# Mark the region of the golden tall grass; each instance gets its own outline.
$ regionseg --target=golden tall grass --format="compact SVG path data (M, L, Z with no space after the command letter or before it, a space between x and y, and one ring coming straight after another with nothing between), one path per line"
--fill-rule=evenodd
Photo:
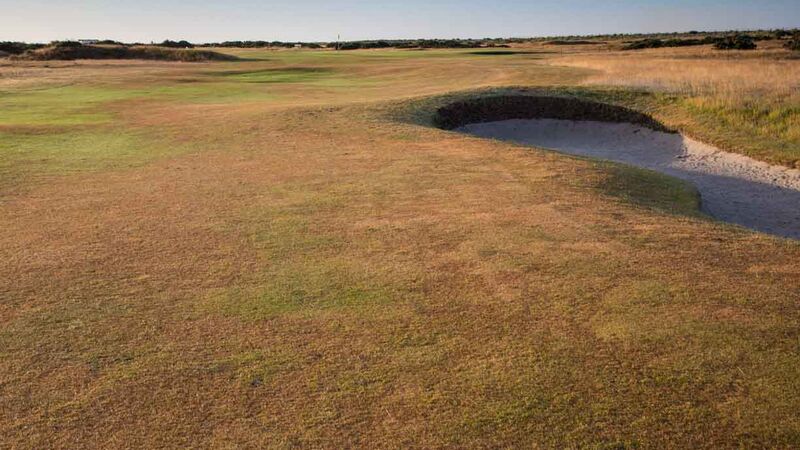
M584 81L588 84L633 87L693 96L712 96L737 104L747 100L768 98L773 99L796 100L800 94L800 60L748 58L744 59L701 59L658 56L652 53L634 55L624 54L570 56L551 60L552 64L593 70L597 72Z
M547 64L593 71L581 83L585 85L630 88L665 95L666 102L673 106L661 118L676 126L699 136L729 150L739 152L774 163L797 167L800 163L797 156L800 143L800 60L789 58L789 52L772 43L767 45L765 50L745 52L722 52L704 48L686 48L620 52L600 52L580 53L549 59Z

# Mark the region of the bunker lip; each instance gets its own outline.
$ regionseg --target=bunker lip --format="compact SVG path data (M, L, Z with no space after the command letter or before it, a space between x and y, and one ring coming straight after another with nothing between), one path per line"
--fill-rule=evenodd
M516 119L541 119L586 120L604 122L637 124L654 130L668 132L673 131L650 116L626 107L569 97L536 95L496 95L455 102L438 109L434 118L435 125L440 128L450 130L470 124Z
M702 197L702 210L717 219L778 236L800 239L800 171L767 164L741 155L730 153L673 132L646 114L617 106L564 97L520 96L495 96L455 103L439 109L435 120L438 126L476 136L510 141L515 143L618 162L656 171L693 183Z

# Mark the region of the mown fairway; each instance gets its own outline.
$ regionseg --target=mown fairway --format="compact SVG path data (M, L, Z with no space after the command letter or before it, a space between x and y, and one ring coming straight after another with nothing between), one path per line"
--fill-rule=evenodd
M528 86L572 91L636 107L730 148L788 164L799 154L795 131L743 138L736 124L697 106L689 93L667 94L578 86L599 76L599 67L563 67L556 51L538 47L521 53L479 55L469 51L294 52L236 51L248 61L205 63L102 62L0 63L0 442L11 447L388 447L621 446L660 447L800 446L800 244L714 222L699 214L690 187L652 173L459 135L429 127L432 111L445 101L504 86ZM769 154L766 138L781 142L780 154ZM791 127L797 111L781 118Z

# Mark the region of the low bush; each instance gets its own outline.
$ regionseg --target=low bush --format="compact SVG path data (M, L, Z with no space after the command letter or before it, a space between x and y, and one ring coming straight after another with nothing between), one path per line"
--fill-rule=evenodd
M106 39L105 40L101 40L96 43L96 45L112 45L126 46L130 45L117 41Z
M50 47L57 48L61 48L65 49L70 48L78 48L83 46L84 45L79 42L75 41L54 41L50 43Z
M752 37L747 35L735 35L723 38L714 44L714 47L719 50L752 50L758 48Z
M708 37L700 39L678 39L676 38L664 40L660 39L645 39L628 43L627 45L623 47L623 50L634 50L650 48L677 47L695 46L713 44L717 43L720 38Z
M574 40L552 40L550 41L546 41L545 44L550 45L592 45L605 44L605 41Z
M16 55L21 54L29 50L32 50L44 47L44 44L30 44L22 42L16 42L4 41L0 43L0 51L8 55Z
M432 49L471 48L498 47L507 47L509 46L501 42L496 42L488 40L458 39L413 39L409 40L388 40L366 41L353 41L327 44L329 48L338 48L342 50L372 49L381 48L399 48L403 49L420 48Z
M387 41L379 40L381 41L363 41L343 42L338 44L339 50L349 50L366 49L389 48L394 45ZM337 43L333 43L328 45L330 47L336 48Z
M790 50L796 51L800 51L800 32L795 32L792 36L792 38L785 43L785 47Z
M310 42L306 43L302 42L265 41L260 40L254 41L227 41L216 43L206 43L197 45L194 47L210 47L233 48L294 48L299 45L302 47L315 49L324 47L320 43Z
M161 47L174 48L181 48L185 49L190 48L194 48L194 45L189 42L184 40L177 41L166 40L161 43L157 45Z
M59 42L43 48L27 51L20 55L13 56L15 59L26 60L66 60L89 59L136 59L192 62L226 60L236 60L236 57L211 51L206 51L186 49L176 49L153 46L101 46L85 45Z

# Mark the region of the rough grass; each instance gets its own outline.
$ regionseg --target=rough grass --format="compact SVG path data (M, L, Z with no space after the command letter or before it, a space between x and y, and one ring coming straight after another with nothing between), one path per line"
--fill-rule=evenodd
M585 83L594 85L626 87L654 94L648 97L654 115L666 123L726 149L772 163L796 168L800 162L800 82L795 74L800 70L800 60L784 58L788 52L780 50L753 58L719 59L699 50L688 50L684 53L650 54L636 56L609 54L590 54L554 59L552 63L597 70Z
M697 214L692 190L653 173L460 135L433 128L431 118L439 106L474 95L478 87L578 85L589 71L547 66L529 57L482 58L460 52L352 53L266 52L267 60L188 65L151 62L56 64L19 61L0 68L3 97L37 112L2 115L3 179L11 188L0 192L0 440L16 448L275 447L794 447L800 445L800 313L797 307L800 245L714 222ZM256 84L208 72L255 72L288 67L320 67L359 82L324 87L311 80ZM564 92L650 109L648 95L561 87ZM47 91L67 79L71 89ZM69 99L95 98L86 105Z

